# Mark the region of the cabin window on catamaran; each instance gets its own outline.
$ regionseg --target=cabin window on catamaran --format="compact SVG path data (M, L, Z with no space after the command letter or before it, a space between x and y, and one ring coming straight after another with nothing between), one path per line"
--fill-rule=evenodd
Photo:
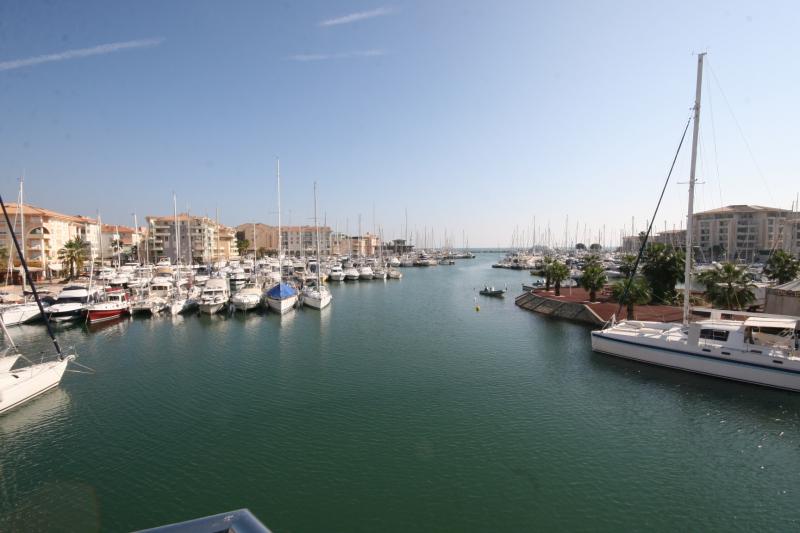
M720 341L728 341L729 331L723 330L701 329L700 336L701 339L708 339Z

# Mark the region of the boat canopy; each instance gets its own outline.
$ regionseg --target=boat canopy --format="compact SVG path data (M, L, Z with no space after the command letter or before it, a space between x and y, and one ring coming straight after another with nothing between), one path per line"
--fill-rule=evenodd
M744 325L747 327L771 328L782 329L796 329L798 321L796 319L786 318L752 317L745 320Z
M287 284L283 283L279 283L273 287L267 292L267 296L274 299L284 299L296 295L297 291L291 286Z

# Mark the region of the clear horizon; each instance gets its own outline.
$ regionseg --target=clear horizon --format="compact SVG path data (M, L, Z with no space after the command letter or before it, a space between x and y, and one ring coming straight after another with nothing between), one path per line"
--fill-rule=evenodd
M509 247L513 234L529 236L535 216L538 238L549 225L553 241L598 241L604 226L606 244L618 243L621 231L641 231L651 215L693 101L697 51L709 52L704 78L696 212L733 204L754 204L791 209L797 195L795 132L800 117L793 93L800 76L792 67L800 49L793 26L800 8L788 2L643 5L629 1L602 4L505 2L499 5L471 2L354 2L284 5L247 2L224 8L214 2L146 2L124 6L91 1L74 6L18 2L5 6L6 24L0 32L0 62L2 190L5 201L15 201L19 175L26 174L26 202L66 214L101 215L105 223L132 225L134 217L171 214L173 190L180 210L214 217L229 226L253 222L277 223L275 157L281 157L283 223L313 224L313 181L319 183L319 221L348 234L380 228L387 239L402 237L406 208L410 233L434 232L438 241L447 232L459 246L465 233L472 247ZM653 231L679 227L685 215L689 149L685 144Z

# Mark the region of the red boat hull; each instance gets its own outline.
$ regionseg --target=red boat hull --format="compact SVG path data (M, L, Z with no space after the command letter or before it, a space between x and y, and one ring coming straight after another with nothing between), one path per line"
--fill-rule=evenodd
M90 310L88 313L88 318L89 322L94 322L94 323L113 319L118 318L122 316L127 315L128 311L127 309L114 309L112 310Z

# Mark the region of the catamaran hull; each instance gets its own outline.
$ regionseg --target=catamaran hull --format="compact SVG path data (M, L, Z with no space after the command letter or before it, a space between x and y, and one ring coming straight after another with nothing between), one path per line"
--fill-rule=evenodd
M266 298L269 308L277 312L282 315L290 311L294 308L296 304L298 299L296 295L293 295L284 299L276 299L268 297Z
M0 391L0 414L5 412L28 401L58 385L72 356L63 360L39 364L20 369L12 374L17 376L16 382L9 386L1 386Z
M626 340L616 339L599 331L592 332L591 341L593 351L618 357L670 368L758 385L795 391L800 391L800 369L785 368L783 364L774 363L772 358L762 356L765 361L753 362L737 360L730 356L668 348L662 348Z

